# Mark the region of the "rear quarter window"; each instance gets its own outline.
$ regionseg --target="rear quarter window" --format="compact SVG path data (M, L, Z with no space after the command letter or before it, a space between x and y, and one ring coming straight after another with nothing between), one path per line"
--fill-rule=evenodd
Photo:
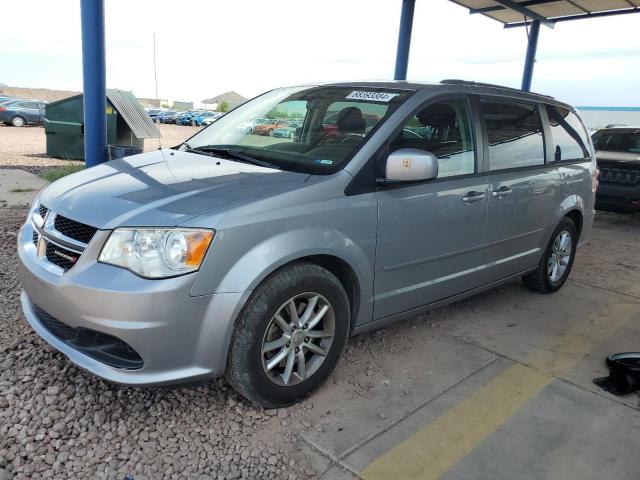
M577 116L572 112L561 107L546 105L553 144L555 161L566 161L586 159L589 158L588 141L586 131Z

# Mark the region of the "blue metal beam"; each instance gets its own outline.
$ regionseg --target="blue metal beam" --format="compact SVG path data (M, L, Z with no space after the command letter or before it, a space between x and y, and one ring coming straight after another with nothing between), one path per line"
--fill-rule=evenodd
M412 28L415 4L415 0L402 0L402 8L400 22L394 77L395 80L406 80Z
M536 20L540 22L546 26L550 28L554 28L554 22L522 5L512 0L493 0L498 4L511 10L518 12L531 19Z
M529 91L531 90L531 86L535 61L536 61L536 54L541 21L535 20L531 24L529 35L522 81L522 90Z
M507 7L500 5L495 5L493 6L477 8L473 8L469 9L469 14L481 14L499 11L503 11L508 9ZM558 0L526 0L518 3L521 7L528 7L532 6L539 5L556 2Z
M621 10L608 11L574 15L570 16L553 18L551 19L555 23L567 21L580 20L593 18L597 18L621 15L637 13L640 13L640 7L632 8ZM516 23L505 24L503 28L513 28L525 26L529 23L525 22L518 22Z
M82 43L83 77L84 139L85 161L86 168L107 161L106 103L106 73L105 50L104 0L81 0L81 23Z

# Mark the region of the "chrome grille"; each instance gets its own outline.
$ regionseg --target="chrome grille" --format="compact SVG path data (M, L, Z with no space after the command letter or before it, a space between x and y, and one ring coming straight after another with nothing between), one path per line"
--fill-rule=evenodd
M62 275L75 265L98 229L57 214L43 205L39 205L34 211L31 219L32 235L26 241L35 245L35 254L43 268L57 275Z
M619 168L608 166L601 166L600 169L599 182L604 183L626 185L633 185L640 184L640 169Z
M80 256L80 254L64 248L53 243L51 243L45 240L46 244L45 251L45 255L48 261L62 268L65 272L74 266Z
M84 244L88 244L93 237L97 230L97 228L75 221L60 215L55 215L54 228L61 233L66 236Z

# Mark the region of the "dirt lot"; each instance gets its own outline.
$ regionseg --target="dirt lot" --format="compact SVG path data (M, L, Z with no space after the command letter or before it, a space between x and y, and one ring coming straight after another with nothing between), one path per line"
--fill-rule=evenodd
M66 165L70 161L46 157L46 138L43 127L25 127L19 128L6 126L0 123L0 167L16 166L37 167L42 167ZM145 139L145 152L157 149L160 141L164 147L174 146L184 141L198 131L201 127L166 125L159 125L162 137L158 139Z
M515 282L383 330L353 338L335 373L318 392L298 406L270 412L246 404L221 380L169 389L136 389L109 384L71 365L66 358L43 342L26 323L20 312L15 250L17 229L24 220L24 210L0 207L0 478L88 478L121 479L129 472L136 480L165 478L340 479L429 478L495 480L636 478L640 468L640 399L637 394L615 397L594 386L592 379L606 374L603 359L610 353L640 349L640 257L638 253L640 215L598 214L590 241L578 254L572 275L560 293L547 296L532 293ZM42 128L16 129L0 127L0 165L34 165L57 161L29 155L44 150ZM192 134L192 127L162 126L164 141L171 146Z

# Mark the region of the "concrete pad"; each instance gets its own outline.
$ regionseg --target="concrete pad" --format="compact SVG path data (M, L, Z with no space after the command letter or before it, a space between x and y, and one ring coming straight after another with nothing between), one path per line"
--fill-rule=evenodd
M502 427L495 432L460 462L442 478L449 480L461 479L524 480L546 479L581 480L601 480L607 478L637 478L640 471L640 413L561 381L556 381L522 408Z
M638 250L637 243L640 236L640 215L636 215L603 213L599 212L596 217L590 238L587 244L578 251L575 264L570 278L574 281L584 283L599 288L633 296L640 299L640 254Z
M40 190L46 186L47 182L38 176L20 169L0 169L0 207L28 207Z
M321 476L321 480L355 480L359 477L357 477L348 471L338 466L333 466L326 472Z
M640 350L640 303L632 298L574 282L568 281L562 290L552 295L541 295L525 291L517 284L507 286L502 289L499 302L490 298L488 294L477 298L473 307L460 311L456 319L447 324L452 335L476 346L480 346L526 364L530 361L531 354L545 355L549 358L563 358L567 339L562 336L585 319L591 317L590 326L601 322L605 330L601 332L602 338L580 356L570 368L554 374L593 392L609 396L613 399L635 407L639 402L636 395L619 398L602 391L592 382L594 378L609 374L604 362L607 355L618 352ZM619 315L632 315L625 320Z
M306 417L313 426L302 434L305 440L333 460L340 459L374 436L387 429L446 390L457 384L495 360L496 356L482 349L463 344L448 336L439 335L432 330L406 324L398 331L389 330L384 342L376 341L377 334L359 337L359 343L368 346L368 355L358 352L358 366L349 365L351 356L349 352L330 383L317 392L312 399L313 404ZM413 333L407 344L407 328Z
M463 382L459 383L399 422L391 428L382 432L365 444L345 457L342 462L354 471L361 472L376 459L380 457L396 446L401 444L417 433L421 429L430 424L491 380L499 375L515 363L503 358L499 358L478 371Z

